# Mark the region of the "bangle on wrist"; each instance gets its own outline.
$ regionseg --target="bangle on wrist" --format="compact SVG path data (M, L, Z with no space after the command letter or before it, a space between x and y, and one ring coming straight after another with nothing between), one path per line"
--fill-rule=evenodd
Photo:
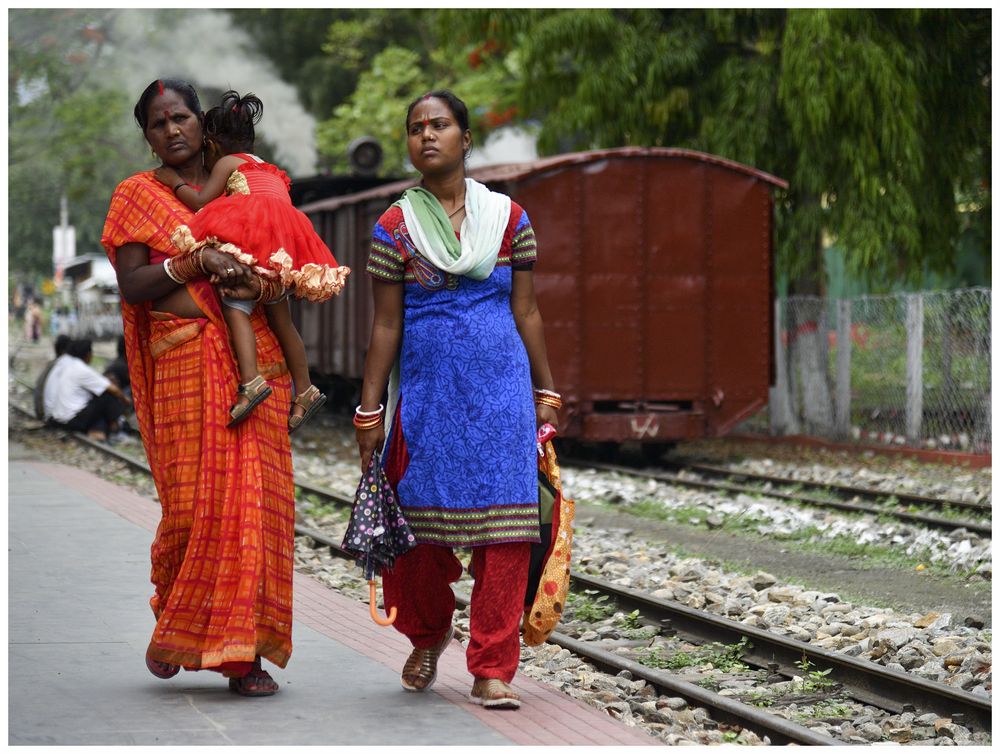
M370 411L366 411L362 410L361 405L358 405L355 410L355 415L364 418L372 417L381 415L384 411L384 405L380 403L377 409Z
M176 274L172 271L171 266L171 258L164 259L163 266L164 270L169 278L174 282L178 284L184 284L184 280L176 276Z
M169 265L165 266L171 279L181 284L185 283L200 276L199 266L192 252L189 252L175 256L169 259Z
M174 186L172 190L175 195L180 188L189 185L187 182L181 181Z
M360 430L367 430L376 428L382 425L384 418L384 406L380 403L377 410L368 412L362 410L360 404L356 407L353 419L353 423L356 428Z
M258 302L269 303L281 296L285 291L280 281L276 278L270 278L257 274L260 286L260 291L255 301Z
M533 391L534 397L534 402L537 404L546 405L558 410L562 408L563 402L560 394L554 391L545 389L536 389Z

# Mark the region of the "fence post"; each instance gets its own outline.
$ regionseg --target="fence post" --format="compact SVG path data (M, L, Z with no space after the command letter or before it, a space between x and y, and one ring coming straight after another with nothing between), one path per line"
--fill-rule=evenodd
M923 336L923 296L919 293L906 295L907 307L906 322L907 344L906 366L907 370L906 387L906 438L912 444L919 444L921 437L921 431L923 394L922 377Z
M835 406L835 431L842 439L850 436L851 400L851 300L843 299L837 301L837 323L836 330L837 336Z

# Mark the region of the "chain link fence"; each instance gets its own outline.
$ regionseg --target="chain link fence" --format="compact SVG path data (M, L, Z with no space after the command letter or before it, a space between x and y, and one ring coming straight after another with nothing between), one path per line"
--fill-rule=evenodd
M991 289L975 288L947 291L871 296L833 301L815 297L792 297L776 302L775 331L776 379L767 412L752 419L743 429L781 434L805 434L837 440L853 440L938 449L990 452L991 442Z

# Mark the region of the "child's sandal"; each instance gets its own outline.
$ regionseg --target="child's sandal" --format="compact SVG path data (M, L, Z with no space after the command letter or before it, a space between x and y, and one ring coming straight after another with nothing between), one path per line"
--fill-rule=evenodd
M226 425L230 428L237 426L247 419L255 408L272 393L272 389L266 382L262 376L259 375L249 382L239 386L239 393L249 401L244 405L234 404L230 410L231 421Z
M318 390L315 385L311 385L293 400L293 405L297 405L304 409L304 413L300 416L290 413L288 420L288 427L289 434L293 433L300 428L325 404L327 397Z

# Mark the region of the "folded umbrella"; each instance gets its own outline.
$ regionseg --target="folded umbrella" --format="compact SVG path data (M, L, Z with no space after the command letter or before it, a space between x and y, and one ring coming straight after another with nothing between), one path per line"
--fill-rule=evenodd
M396 616L396 608L392 607L386 620L379 616L376 607L376 578L383 568L391 567L398 556L403 554L416 545L416 540L409 528L399 506L397 497L382 468L379 453L374 453L368 467L357 488L350 521L341 546L354 555L363 569L370 588L370 611L372 619L379 625L392 625Z

